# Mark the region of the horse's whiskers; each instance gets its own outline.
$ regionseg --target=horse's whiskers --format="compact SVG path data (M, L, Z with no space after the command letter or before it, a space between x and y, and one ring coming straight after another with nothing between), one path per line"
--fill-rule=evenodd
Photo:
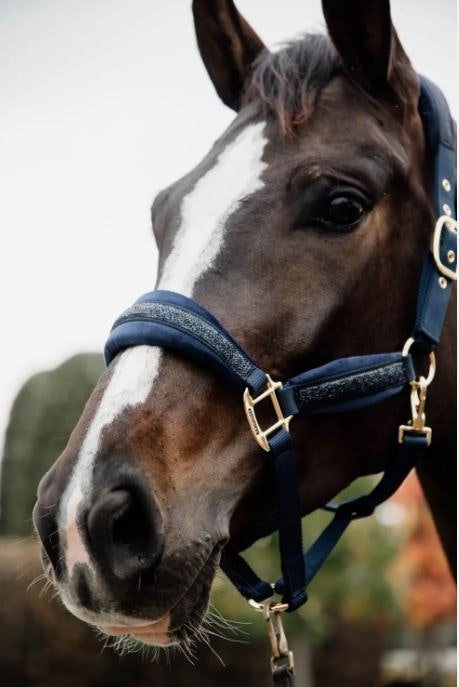
M252 624L248 621L241 621L231 620L226 618L211 604L211 610L208 611L207 615L204 620L204 622L209 623L218 627L228 630L234 634L241 634L248 635L248 633L243 630L241 626Z
M27 594L33 586L40 581L44 581L43 580L47 581L45 573L41 573L35 577L29 584L26 589ZM41 591L41 593L46 586L46 583Z

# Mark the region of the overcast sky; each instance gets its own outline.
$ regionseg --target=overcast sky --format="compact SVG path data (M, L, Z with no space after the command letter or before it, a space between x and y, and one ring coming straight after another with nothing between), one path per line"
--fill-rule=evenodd
M0 271L1 277L0 442L12 401L21 384L34 372L53 367L77 351L102 349L107 332L116 316L141 293L152 290L155 274L155 250L149 227L149 209L155 192L194 166L230 121L233 113L220 103L201 64L194 38L190 0L0 0ZM437 82L444 90L456 112L455 0L392 0L394 23L416 68ZM301 32L324 29L319 0L239 0L238 7L270 47Z

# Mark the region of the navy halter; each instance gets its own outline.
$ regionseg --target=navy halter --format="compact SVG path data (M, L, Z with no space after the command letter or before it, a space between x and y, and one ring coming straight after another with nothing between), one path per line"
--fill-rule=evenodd
M115 321L105 348L105 358L107 365L122 351L130 347L147 344L174 350L210 365L244 393L244 405L250 429L257 443L267 452L276 487L279 512L279 534L282 576L272 585L260 579L243 558L228 545L223 552L221 566L231 581L247 599L262 602L278 592L290 613L307 601L307 587L351 521L369 515L397 490L419 458L420 452L430 444L431 430L425 426L424 406L427 387L434 375L434 349L439 341L456 274L457 252L457 232L455 218L455 136L454 125L445 98L437 86L421 76L419 106L428 148L433 160L433 206L437 219L431 251L426 252L421 276L414 329L402 352L342 358L303 373L284 382L273 382L214 317L196 302L177 293L157 290L144 295ZM406 389L411 388L412 420L399 428L397 455L393 458L376 487L368 494L340 504L326 504L324 508L334 514L331 522L307 551L302 553L301 510L289 424L292 417L321 413L340 413L377 403ZM256 404L265 398L270 398L278 421L266 431L262 429L256 416ZM428 377L416 379L411 350L428 354L432 365Z

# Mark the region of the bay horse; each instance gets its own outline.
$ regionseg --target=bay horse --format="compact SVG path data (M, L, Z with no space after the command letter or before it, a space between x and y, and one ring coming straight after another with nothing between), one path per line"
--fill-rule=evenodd
M281 380L344 356L401 350L411 328L421 265L435 222L431 196L432 165L419 112L419 80L393 28L388 0L322 0L329 35L307 35L271 53L230 0L193 0L193 13L199 50L212 83L223 102L237 113L232 123L193 170L155 196L151 219L159 254L157 288L189 296L213 313L272 377ZM100 379L62 455L40 482L33 521L42 544L44 567L70 612L108 635L124 635L157 646L186 643L197 632L206 613L212 581L225 546L239 552L279 527L279 514L269 472L246 425L239 395L207 365L162 346L133 345L116 356ZM292 424L301 515L315 511L359 476L383 472L391 462L397 428L409 413L409 393L401 393L377 405L339 414L314 414ZM455 546L455 322L451 305L439 347L436 379L429 392L429 419L435 438L416 467L446 554L453 567ZM425 365L424 356L417 355L416 367Z

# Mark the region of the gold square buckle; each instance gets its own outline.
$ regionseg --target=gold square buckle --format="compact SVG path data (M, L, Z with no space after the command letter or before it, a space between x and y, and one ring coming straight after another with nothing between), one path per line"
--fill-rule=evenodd
M457 280L457 272L443 263L440 254L440 248L443 229L446 226L457 233L457 222L451 217L443 214L437 221L435 228L432 245L432 252L436 266L440 273L446 278L454 281ZM455 251L450 251L447 256L448 262L450 259L452 264L456 260Z
M283 428L288 431L290 421L293 416L284 417L276 393L277 390L283 387L282 382L274 382L267 374L267 389L254 399L251 395L247 387L244 393L243 400L246 417L252 434L259 446L269 453L270 449L268 437L279 428ZM269 396L277 418L276 422L265 430L261 428L256 415L255 406Z

